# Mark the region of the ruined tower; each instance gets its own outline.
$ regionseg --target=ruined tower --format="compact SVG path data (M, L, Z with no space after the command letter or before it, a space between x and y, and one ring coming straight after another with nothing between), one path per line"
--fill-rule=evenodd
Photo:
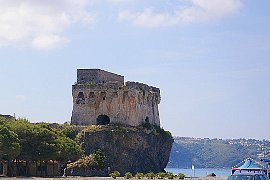
M124 82L124 76L119 75L99 69L77 69L77 82L72 86L73 106L71 121L72 124L79 125L102 125L112 123L119 123L127 125L136 126L140 125L141 123L148 122L155 125L160 125L158 106L160 102L160 91L158 88L135 82Z

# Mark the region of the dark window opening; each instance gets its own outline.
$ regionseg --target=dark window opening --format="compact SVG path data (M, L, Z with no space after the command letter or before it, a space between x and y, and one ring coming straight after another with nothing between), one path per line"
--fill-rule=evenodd
M85 98L83 92L79 92L78 94L76 103L79 104L85 104Z
M150 117L146 116L145 121L147 123L149 123L149 118Z
M144 97L146 93L144 92L146 91L143 91L143 95Z
M94 92L90 92L89 96L90 98L94 98L95 96Z
M110 123L110 118L106 115L99 115L96 120L98 126L99 125L106 125Z
M102 98L100 99L106 100L106 92L101 92L100 97Z

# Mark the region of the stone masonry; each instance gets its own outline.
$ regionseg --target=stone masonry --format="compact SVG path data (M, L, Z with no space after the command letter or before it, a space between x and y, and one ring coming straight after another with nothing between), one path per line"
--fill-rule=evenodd
M72 124L79 125L95 125L99 124L102 125L112 123L119 123L132 126L137 126L145 122L156 125L160 125L158 105L161 99L159 89L148 85L136 82L124 82L124 76L119 75L99 69L77 69L77 83L72 86L73 106L71 121Z

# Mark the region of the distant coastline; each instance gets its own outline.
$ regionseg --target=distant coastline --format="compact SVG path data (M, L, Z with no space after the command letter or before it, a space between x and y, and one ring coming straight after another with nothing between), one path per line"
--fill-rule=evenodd
M262 152L262 148L270 149L270 141L266 140L246 139L243 138L239 139L221 139L213 138L215 139L205 138L179 137L174 137L174 142L171 153L169 162L167 167L174 168L189 168L193 165L198 168L230 168L236 165L240 162L247 158L251 158L257 161L261 161L257 154L259 154Z

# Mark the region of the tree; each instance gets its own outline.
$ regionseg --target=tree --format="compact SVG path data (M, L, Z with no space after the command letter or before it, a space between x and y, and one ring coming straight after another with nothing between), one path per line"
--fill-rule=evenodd
M73 161L79 159L83 153L83 151L81 147L73 140L67 137L59 137L55 140L56 144L56 147L57 155L56 159L61 161L65 161L66 162L70 160Z
M30 128L24 127L20 127L22 128L18 133L19 136L21 140L22 150L20 157L25 160L42 160L46 161L48 160L55 159L56 153L56 145L55 147L56 134L55 134L47 129L35 126L30 126Z
M3 159L10 160L16 157L20 154L20 146L18 136L17 134L7 128L8 127L2 126L0 124L0 159L5 158Z
M75 130L71 128L73 127L67 124L65 124L61 126L61 128L60 132L65 136L73 140L77 137L75 136L79 133Z
M104 168L105 164L105 157L101 151L102 150L97 150L95 151L94 151L92 155L95 161L96 166L101 169Z
M0 125L0 160L3 159L7 160L10 168L8 170L8 175L14 174L13 173L13 168L11 168L12 160L20 154L20 146L18 136L17 134L7 128L7 127Z

